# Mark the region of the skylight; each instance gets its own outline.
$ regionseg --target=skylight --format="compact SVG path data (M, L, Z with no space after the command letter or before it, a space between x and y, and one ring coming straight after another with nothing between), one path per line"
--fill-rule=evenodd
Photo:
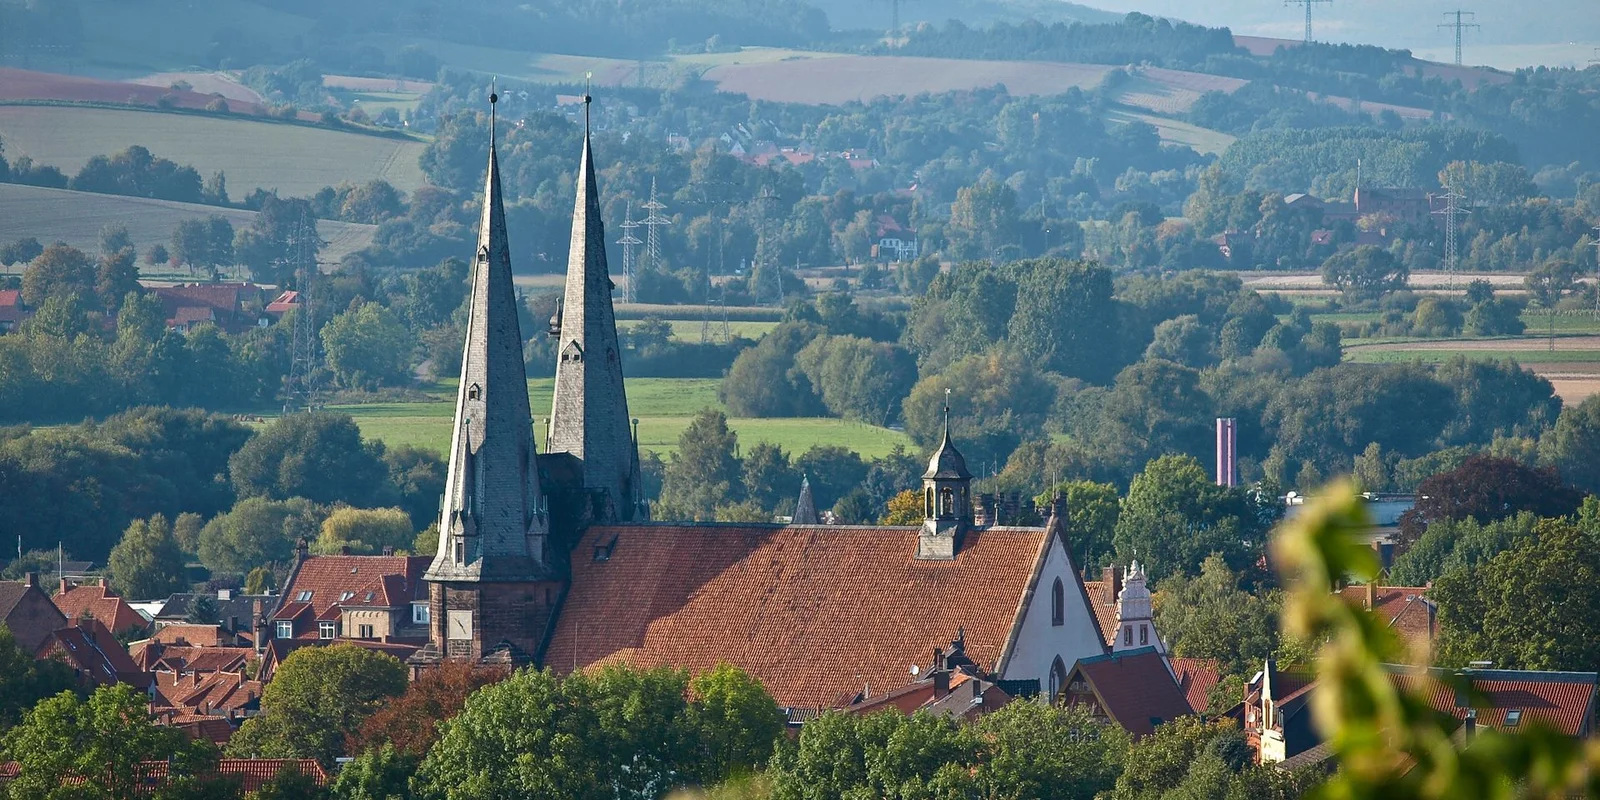
M1514 727L1519 725L1522 713L1522 709L1512 709L1507 711L1504 722L1504 727Z

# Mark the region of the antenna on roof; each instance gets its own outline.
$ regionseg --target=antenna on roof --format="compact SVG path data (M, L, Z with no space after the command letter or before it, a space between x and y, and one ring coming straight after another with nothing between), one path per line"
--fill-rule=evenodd
M585 120L585 133L587 139L590 128L590 106L592 103L592 95L591 91L592 83L592 72L586 72L585 85L585 91L583 99Z
M492 151L495 145L495 133L497 118L496 110L498 98L496 90L496 79L491 77L491 90L489 98L491 117L490 126L490 146Z

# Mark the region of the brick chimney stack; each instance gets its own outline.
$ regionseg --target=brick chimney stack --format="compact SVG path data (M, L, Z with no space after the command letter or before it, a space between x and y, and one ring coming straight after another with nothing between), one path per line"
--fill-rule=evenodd
M24 583L25 587L34 588L38 588L39 582L39 573L35 571L31 571L24 574Z
M1365 605L1366 609L1370 610L1374 608L1376 604L1377 594L1377 587L1375 581L1369 581L1365 586Z
M991 493L982 493L976 496L974 504L974 526L981 528L997 525L995 514L995 495Z
M1123 587L1121 570L1116 566L1109 566L1104 568L1102 580L1110 589L1110 596L1114 601L1120 594Z

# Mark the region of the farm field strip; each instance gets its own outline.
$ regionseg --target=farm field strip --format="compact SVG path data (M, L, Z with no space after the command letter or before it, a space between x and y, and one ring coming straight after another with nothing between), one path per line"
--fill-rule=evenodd
M129 110L54 106L0 106L0 138L5 141L7 157L29 156L39 163L55 165L72 176L93 156L114 154L136 144L144 146L157 156L195 167L204 178L216 171L225 171L231 196L242 197L255 188L276 189L288 196L309 196L324 186L382 178L403 191L412 191L425 183L419 162L425 143L234 117L216 117Z
M1038 62L965 60L916 57L842 55L830 58L802 58L762 63L729 64L710 68L701 76L721 90L763 100L812 104L838 104L881 97L975 89L1003 84L1012 95L1057 95L1072 87L1090 89L1099 85L1112 67L1097 65Z
M757 321L730 321L726 324L730 335L754 340L758 339L776 327L780 323ZM673 338L679 341L692 343L700 341L704 321L696 319L670 319L665 321L672 327ZM723 331L723 324L719 318L711 320L711 336L719 341ZM638 324L638 320L618 320L619 330L628 330L634 325Z
M1154 126L1163 142L1185 146L1203 154L1221 154L1237 139L1232 135L1194 125L1186 122L1125 109L1109 109L1102 114L1102 118L1109 122L1123 124L1135 121L1144 122Z
M229 220L237 230L253 223L257 212L195 204L0 183L0 243L31 236L43 243L62 241L88 252L98 252L100 230L106 223L119 222L128 226L130 235L141 253L154 243L170 244L172 232L182 220L219 214ZM368 246L376 233L377 226L322 220L317 225L319 235L330 243L321 251L324 259L336 262L345 255Z

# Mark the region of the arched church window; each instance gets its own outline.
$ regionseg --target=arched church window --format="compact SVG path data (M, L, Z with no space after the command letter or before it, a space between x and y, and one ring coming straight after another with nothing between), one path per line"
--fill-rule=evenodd
M934 514L934 493L932 488L925 489L925 517L932 517Z
M475 383L469 386L468 393L468 399L475 401L481 399L481 387Z
M950 517L955 515L954 502L954 493L952 489L946 487L940 490L940 507L939 512L941 517Z
M1064 588L1060 578L1056 579L1052 588L1052 626L1062 626L1064 623Z
M1148 625L1141 624L1139 637L1141 646L1148 645L1149 641L1148 630Z
M1130 626L1125 626L1123 632L1124 633L1123 640L1125 646L1132 646L1133 632L1131 624Z
M1048 682L1049 700L1054 704L1062 701L1061 694L1066 684L1067 677L1065 667L1061 659L1058 655L1051 665Z

